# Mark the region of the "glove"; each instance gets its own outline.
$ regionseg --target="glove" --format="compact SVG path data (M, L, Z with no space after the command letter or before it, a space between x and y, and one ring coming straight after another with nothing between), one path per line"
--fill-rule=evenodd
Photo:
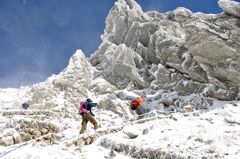
M96 116L91 112L89 113L93 116Z

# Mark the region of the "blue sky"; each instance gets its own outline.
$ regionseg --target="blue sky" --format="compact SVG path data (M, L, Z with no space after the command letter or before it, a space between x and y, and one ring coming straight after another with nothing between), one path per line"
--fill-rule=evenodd
M45 79L53 74L57 74L67 66L69 59L76 49L82 49L88 58L98 47L101 42L100 36L103 32L105 25L105 18L116 0L29 0L0 0L0 88L13 87L18 87L24 85L28 85L46 80ZM135 0L140 4L144 11L154 10L164 12L180 7L185 7L189 9L193 12L216 13L220 13L223 11L218 7L217 0Z

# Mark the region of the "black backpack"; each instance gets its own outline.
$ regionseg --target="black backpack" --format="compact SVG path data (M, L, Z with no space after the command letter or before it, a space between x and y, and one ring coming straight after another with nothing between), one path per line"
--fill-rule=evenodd
M25 109L29 108L29 104L28 103L24 103L23 102L22 107Z

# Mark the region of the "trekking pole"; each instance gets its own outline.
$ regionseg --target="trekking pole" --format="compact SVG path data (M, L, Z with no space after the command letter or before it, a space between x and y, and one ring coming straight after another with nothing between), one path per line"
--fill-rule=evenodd
M99 108L97 112L98 119L99 125L98 123L99 127L100 128L101 128L101 124L100 115L99 116L100 112L99 114Z

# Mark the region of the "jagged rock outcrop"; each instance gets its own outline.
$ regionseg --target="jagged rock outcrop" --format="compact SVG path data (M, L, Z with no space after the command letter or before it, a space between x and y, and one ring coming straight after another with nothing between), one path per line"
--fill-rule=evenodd
M16 144L34 139L36 139L40 137L43 137L39 140L45 140L49 141L49 140L53 141L56 139L54 134L58 132L59 132L59 128L55 125L50 123L38 121L39 120L26 121L28 120L21 120L11 123L13 124L15 128L6 128L0 136L0 145L8 146L11 145Z
M236 2L237 1L225 0L219 0L218 2L220 7L223 9L226 14L232 15L237 17L240 18L240 3Z
M233 100L238 97L240 78L240 35L240 21L238 17L238 9L239 3L232 1L220 0L219 4L228 15L220 14L216 15L199 13L193 13L189 10L184 8L178 8L172 11L166 13L150 12L144 13L136 2L132 0L118 0L110 11L106 21L106 27L102 36L103 43L100 45L98 50L91 56L90 61L93 66L98 70L98 77L100 75L110 83L120 89L129 88L151 90L150 92L155 93L162 89L168 92L178 92L178 94L183 96L192 94L193 93L200 94L222 100ZM231 4L231 8L227 7Z
M144 13L139 5L133 0L118 0L110 11L106 19L106 26L102 38L103 42L89 60L84 55L79 49L71 58L67 67L60 74L51 76L44 82L35 85L25 93L30 101L25 101L17 100L13 105L21 105L21 102L28 102L31 109L41 109L54 110L55 114L59 112L65 112L72 115L78 106L79 102L90 95L100 97L98 101L103 109L108 109L120 115L129 114L128 105L130 100L134 99L137 96L145 97L151 95L148 101L157 100L159 105L170 110L181 108L185 105L192 104L194 108L206 108L214 102L210 99L207 100L203 97L209 97L224 100L233 100L239 98L240 74L240 20L237 15L239 3L232 1L220 0L219 4L227 14L218 14L218 15L198 13L193 13L189 10L181 7L166 13L160 13L153 11ZM133 92L133 96L123 97L120 91L124 89ZM124 105L116 101L124 99ZM180 97L189 96L189 101ZM165 98L172 101L169 103L164 102ZM198 98L190 95L195 94L199 95Z
M7 129L2 132L2 137L0 137L0 145L8 146L11 145L16 144L21 142L21 137L20 135L15 129L11 128L12 129Z
M99 63L98 59L94 60L93 58L93 62L95 66L96 66L98 70L102 70L100 75L112 84L114 83L114 85L121 89L122 88L124 88L132 81L140 87L144 87L145 82L144 81L144 80L139 73L136 65L140 65L142 58L136 54L135 54L133 50L129 48L124 44L118 45L113 44L109 46L108 45L107 43L104 43L100 46L104 48L98 51L101 52L105 55L104 56L101 60L101 64L97 67L97 63Z
M53 109L57 111L67 111L66 106L72 108L71 113L75 111L80 101L92 94L94 96L101 96L101 107L110 109L119 114L123 114L129 111L124 106L115 102L119 99L126 101L130 100L138 96L145 96L151 94L153 99L149 100L158 100L159 105L164 105L164 107L180 107L193 103L198 107L205 108L213 102L204 100L203 97L210 97L222 100L234 100L239 96L240 76L240 21L237 16L238 4L232 1L220 0L219 4L227 14L218 14L218 15L198 13L193 13L189 10L181 7L166 13L159 13L155 11L144 13L139 5L133 0L118 0L110 11L106 19L106 26L102 38L103 42L89 60L84 55L80 49L71 57L69 64L60 74L51 76L44 82L34 85L31 90L26 93L30 101L21 101L30 103L30 108L49 109ZM199 98L190 99L189 103L183 100L183 98L173 97L172 92L179 96L188 96L192 94L200 94ZM136 94L130 98L123 99L119 92L123 88ZM171 104L167 104L161 101L167 98L172 100ZM19 99L17 105L21 104ZM192 100L202 99L197 101Z
M92 68L90 64L84 54L81 50L77 50L75 54L73 55L69 61L69 64L60 74L51 76L44 82L34 85L33 86L31 91L32 97L29 102L32 108L52 108L57 106L57 98L61 98L65 100L60 107L64 107L65 105L72 106L78 106L80 99L87 96L89 91L92 77Z

